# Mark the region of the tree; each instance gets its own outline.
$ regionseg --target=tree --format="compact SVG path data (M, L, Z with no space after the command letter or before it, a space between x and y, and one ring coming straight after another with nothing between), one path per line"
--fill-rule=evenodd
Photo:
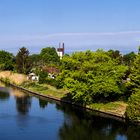
M48 64L53 63L57 63L61 60L60 59L57 53L55 48L53 47L46 47L48 48L43 48L41 51L40 56L43 61Z
M109 97L110 99L115 98L120 96L124 93L125 89L123 82L122 84L122 79L126 72L128 68L124 65L120 64L114 59L112 59L108 53L109 52L104 52L103 50L99 50L95 52L86 51L88 52L83 52L75 53L70 56L67 56L62 59L62 71L57 78L57 81L60 82L60 85L69 89L72 95L73 101L76 102L84 104L88 104L94 102L97 97L100 101L103 97L104 99Z
M131 84L128 86L132 87L130 88L134 90L135 88L139 88L140 86L140 54L137 54L137 55L134 61L132 68L131 67L129 78L132 80L127 84Z
M123 61L125 65L132 66L133 63L135 58L136 58L136 54L134 52L130 52L130 53L124 55L123 57Z
M13 70L14 68L14 55L13 54L6 51L1 50L0 53L0 69L3 70Z
M119 64L120 63L121 65L123 58L122 60L122 55L121 55L119 50L114 50L116 51L112 50L107 51L109 52L110 57L117 60Z
M37 72L35 71L41 69L43 65L43 61L41 59L39 54L31 54L33 55L29 55L29 61L31 65L32 71Z
M140 90L138 89L137 88L136 92L131 95L128 101L128 106L126 110L126 114L128 118L134 121L139 120L140 120Z
M29 72L31 68L30 65L29 56L29 52L27 48L23 47L21 49L20 47L18 54L17 52L16 59L17 71L21 73L24 73L25 74Z

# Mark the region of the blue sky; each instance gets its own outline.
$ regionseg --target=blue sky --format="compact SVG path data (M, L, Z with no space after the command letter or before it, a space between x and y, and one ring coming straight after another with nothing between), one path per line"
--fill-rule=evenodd
M60 42L65 42L66 52L91 49L93 51L99 48L102 48L106 50L111 49L120 49L122 52L137 51L137 46L140 45L140 10L139 6L140 4L140 0L0 0L0 49L5 49L9 51L14 52L23 45L30 49L30 52L38 52L43 47L49 46L51 45L57 47Z

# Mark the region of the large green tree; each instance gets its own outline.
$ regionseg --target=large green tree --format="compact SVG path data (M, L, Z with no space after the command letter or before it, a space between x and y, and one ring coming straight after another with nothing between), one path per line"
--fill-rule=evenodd
M111 58L108 52L104 52L103 50L99 50L95 52L86 51L88 52L81 52L75 53L70 56L65 56L62 60L62 71L57 78L57 81L60 83L59 86L67 87L70 91L72 95L73 101L79 102L85 104L93 102L96 98L100 99L109 97L111 98L122 95L124 92L124 86L122 82L122 78L123 78L128 68L125 65L117 63L119 62Z
M48 47L44 48L41 50L40 57L42 61L46 64L57 63L61 60L60 59L57 53L55 48L53 47Z
M29 52L27 48L23 47L21 49L20 47L18 54L17 52L16 59L17 71L20 73L24 73L25 74L29 72L31 68L30 65L29 56Z
M33 55L29 55L29 60L31 64L32 70L32 71L36 72L35 71L42 68L44 64L43 61L44 60L41 60L40 54L31 54Z

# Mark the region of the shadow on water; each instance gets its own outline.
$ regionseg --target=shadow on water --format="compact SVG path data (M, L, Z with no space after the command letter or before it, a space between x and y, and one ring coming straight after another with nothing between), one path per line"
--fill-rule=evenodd
M0 87L0 100L3 101L8 100L10 96L10 94L8 90L9 89L3 88L5 87Z
M48 101L41 98L39 98L39 104L40 108L44 108L43 109L47 107L48 103Z
M84 110L80 110L69 105L58 105L59 104L56 105L57 109L65 111L64 112L64 121L62 126L59 130L59 136L61 140L78 140L76 139L83 140L140 140L140 127L138 126L128 125L125 123L110 119L99 117L101 116L96 116Z

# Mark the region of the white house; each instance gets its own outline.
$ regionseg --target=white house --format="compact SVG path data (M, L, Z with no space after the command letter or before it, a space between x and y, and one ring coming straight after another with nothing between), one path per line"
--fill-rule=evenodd
M35 73L31 73L27 76L27 80L38 81L39 81L39 75L38 77Z

